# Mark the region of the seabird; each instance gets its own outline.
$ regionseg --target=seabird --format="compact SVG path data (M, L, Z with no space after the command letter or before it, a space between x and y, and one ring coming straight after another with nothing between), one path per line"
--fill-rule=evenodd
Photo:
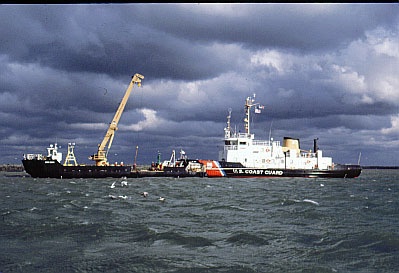
M122 199L127 199L127 198L126 194L125 196L119 195L121 196L117 196Z
M142 192L141 194L143 197L147 197L148 196L148 192Z
M113 182L111 186L109 187L111 188L115 188L115 183L117 182Z
M159 201L164 202L165 200L165 198L163 197L159 197Z
M128 185L127 181L122 181L121 184L122 188L124 186L128 186Z

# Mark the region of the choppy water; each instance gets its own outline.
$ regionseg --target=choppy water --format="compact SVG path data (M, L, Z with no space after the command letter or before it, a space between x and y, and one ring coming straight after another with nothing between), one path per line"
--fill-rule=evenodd
M364 170L361 176L355 179L304 179L300 178L260 179L155 178L127 179L128 186L121 187L121 179L80 179L76 180L38 179L15 177L5 177L6 173L0 173L0 272L211 272L399 272L399 170ZM139 194L145 190L149 195L146 199ZM165 203L158 200L160 196L165 197ZM115 182L115 188L109 188Z

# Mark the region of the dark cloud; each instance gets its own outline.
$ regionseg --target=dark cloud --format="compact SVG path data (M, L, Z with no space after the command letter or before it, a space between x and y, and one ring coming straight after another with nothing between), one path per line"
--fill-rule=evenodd
M264 4L260 5L248 4L242 4L229 6L223 5L216 6L211 4L189 5L190 6L169 4L156 6L140 5L136 6L137 12L136 20L175 36L193 41L204 42L236 43L258 49L266 47L275 48L285 48L304 51L336 48L356 39L363 38L366 31L380 25L389 27L397 21L397 12L389 5L368 5L350 4L346 5L334 4L330 5L304 4L291 5L283 4ZM152 20L155 13L160 20Z

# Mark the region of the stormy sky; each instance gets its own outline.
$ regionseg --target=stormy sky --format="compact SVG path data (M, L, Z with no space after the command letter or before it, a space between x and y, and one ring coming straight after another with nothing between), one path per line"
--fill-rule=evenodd
M261 114L252 115L251 128L256 138L281 140L286 136L300 138L301 149L312 149L313 138L319 138L319 148L337 163L357 163L361 152L361 165L399 165L399 4L385 4L90 4L52 5L0 5L0 39L0 163L20 164L23 153L46 153L45 147L57 141L65 158L68 142L76 142L75 153L78 163L91 163L88 159L97 149L133 75L139 73L145 76L142 87L135 86L122 116L108 157L110 162L134 163L135 146L139 146L137 164L148 164L156 160L158 150L165 161L175 149L177 154L182 148L190 158L217 159L222 142L228 109L232 108L232 127L238 131L243 131L244 103L246 97L256 94L256 101L266 106Z

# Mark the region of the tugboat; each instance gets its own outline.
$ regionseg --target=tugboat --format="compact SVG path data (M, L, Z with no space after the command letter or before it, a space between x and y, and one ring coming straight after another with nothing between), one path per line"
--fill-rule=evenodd
M245 103L245 117L244 121L245 133L239 133L233 132L230 125L231 113L230 108L227 120L227 126L224 130L224 141L223 150L220 151L218 161L212 160L200 160L206 167L207 177L231 177L242 178L265 177L301 177L314 178L318 177L341 178L353 178L358 177L361 173L361 169L360 165L334 164L331 157L324 157L322 152L317 145L317 137L314 141L313 151L301 149L299 139L290 137L284 137L282 145L280 141L276 141L271 138L268 140L256 140L254 135L250 131L250 116L251 108L255 107L255 113L259 113L265 107L255 102L255 95L252 97L247 97Z
M176 153L173 149L170 159L162 162L161 161L159 152L157 158L157 163L152 163L150 169L146 170L138 170L138 177L173 177L177 178L186 177L206 177L206 172L205 167L199 160L195 159L188 159L183 150L180 151L180 158L176 160Z

